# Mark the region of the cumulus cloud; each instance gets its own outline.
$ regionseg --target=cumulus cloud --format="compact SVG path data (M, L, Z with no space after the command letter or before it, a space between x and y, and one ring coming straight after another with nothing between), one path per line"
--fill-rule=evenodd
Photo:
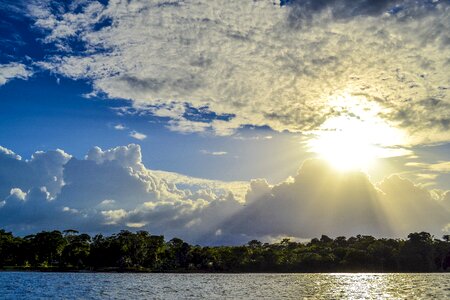
M450 140L449 120L450 110L449 96L450 86L448 71L450 51L450 7L447 1L364 1L331 0L327 1L280 0L242 1L238 0L210 1L203 0L166 2L133 0L129 1L113 0L105 4L95 1L83 1L64 6L52 5L44 1L37 1L29 6L29 11L35 22L35 26L47 33L44 42L57 44L60 52L39 65L70 78L92 80L94 92L102 92L113 98L131 99L135 108L146 109L157 115L172 118L168 125L171 130L186 132L212 131L218 134L230 134L243 125L269 126L273 129L305 132L319 128L327 118L342 116L354 117L355 113L334 105L330 98L342 95L357 95L384 109L378 113L389 125L400 127L408 132L410 139L403 143L427 143ZM214 113L213 120L200 120L187 116L186 107L205 108ZM80 42L86 50L81 52L70 51L75 44L79 50Z
M4 85L5 84L9 81L16 78L22 79L26 79L30 77L33 73L30 69L23 64L15 62L11 62L13 63L4 64L0 64L0 86Z
M207 244L233 244L245 242L252 238L267 239L283 236L308 238L322 234L336 235L371 234L382 236L401 236L412 231L426 230L438 235L449 225L450 191L428 190L396 175L388 177L378 184L373 184L365 174L360 172L339 173L320 160L306 160L295 177L289 178L277 185L269 185L265 179L257 179L250 182L226 182L194 178L175 173L150 170L142 162L140 145L131 144L104 150L94 146L83 159L72 157L61 150L34 153L30 160L24 160L12 151L0 147L0 227L19 233L27 233L43 229L58 229L76 228L83 231L108 233L126 228L132 229L141 228L156 234L163 234L169 237L178 236L191 242Z
M218 191L222 191L221 195L227 194L227 191L231 191L238 202L242 203L245 201L245 197L249 184L248 182L240 181L223 181L204 179L197 178L184 175L172 172L168 172L164 171L155 170L151 172L159 177L163 178L166 182L170 184L174 184L180 188L189 188L189 190L197 192L194 197L199 197L205 199L213 199L212 195L207 196L208 190L211 189Z
M1 148L0 157L0 175L3 179L0 188L0 226L18 232L28 232L41 229L74 227L91 232L99 231L108 232L120 229L144 227L153 232L171 235L182 235L195 240L213 224L219 222L221 217L235 212L243 200L237 197L245 192L247 184L243 182L231 183L193 178L173 173L152 171L143 166L140 146L131 144L106 150L95 147L88 152L84 159L77 159L61 151L36 152L30 160L25 161L8 149ZM237 196L233 194L235 187Z
M447 197L445 193L436 198L427 190L415 185L410 181L396 175L385 178L382 182L377 185L372 184L366 174L360 172L344 173L339 173L322 161L318 160L310 160L305 162L294 178L278 185L271 186L264 180L256 180L251 182L250 189L247 195L247 205L229 220L222 224L221 231L225 234L244 237L243 240L264 236L280 236L309 237L327 234L331 236L365 234L396 237L415 231L428 230L440 235L449 219L449 212L442 202Z
M63 151L59 150L43 152L39 151L34 153L30 160L23 160L21 157L10 150L4 148L0 148L0 178L3 178L0 182L0 198L10 193L11 189L16 188L26 192L34 187L40 187L45 186L51 197L55 197L59 192L64 183L63 178L63 165L70 160L71 156Z

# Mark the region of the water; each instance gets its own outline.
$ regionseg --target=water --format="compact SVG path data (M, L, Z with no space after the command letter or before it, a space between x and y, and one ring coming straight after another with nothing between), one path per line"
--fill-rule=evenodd
M0 299L46 299L50 298L67 299L194 299L202 298L213 299L279 299L283 298L308 299L450 299L450 274L125 274L103 273L50 273L28 272L0 272Z

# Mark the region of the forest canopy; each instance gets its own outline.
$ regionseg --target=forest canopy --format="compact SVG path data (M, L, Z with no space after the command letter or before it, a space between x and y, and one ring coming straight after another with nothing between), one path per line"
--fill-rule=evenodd
M287 238L275 243L265 243L253 240L242 246L218 246L214 247L191 245L176 237L166 242L164 236L152 235L145 231L132 232L125 230L109 236L98 234L93 237L71 229L63 231L44 231L23 237L14 236L11 232L0 230L0 269L12 270L46 270L71 271L80 270L103 271L180 272L427 272L446 271L450 266L450 235L445 235L442 239L437 239L425 232L409 234L406 239L377 238L365 235L359 235L348 238L341 236L334 239L324 235L304 243L294 242Z

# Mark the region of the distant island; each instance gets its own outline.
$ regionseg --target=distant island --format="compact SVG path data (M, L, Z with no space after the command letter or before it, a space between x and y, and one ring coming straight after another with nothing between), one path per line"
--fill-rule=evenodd
M218 246L214 247L191 245L178 238L174 238L166 242L164 236L152 235L145 231L132 232L125 230L109 236L97 235L93 237L75 230L56 231L44 231L23 237L19 237L0 229L0 270L80 271L127 272L444 272L450 268L450 235L445 235L442 239L437 239L425 232L408 234L407 239L376 238L371 236L359 235L350 238L340 237L333 239L324 235L305 243L294 242L289 239L284 239L279 242L271 244L253 240L242 246Z

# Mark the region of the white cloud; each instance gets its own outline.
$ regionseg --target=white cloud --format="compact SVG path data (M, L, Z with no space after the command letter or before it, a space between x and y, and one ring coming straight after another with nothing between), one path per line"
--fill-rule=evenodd
M121 124L116 124L114 127L114 129L119 130L124 130L128 128L124 125L122 124Z
M270 140L274 137L272 135L268 135L264 136L265 135L248 136L244 136L237 134L232 137L232 138L238 140L244 140L242 141L249 140Z
M20 156L16 154L12 151L8 149L1 146L0 147L0 155L3 155L12 158L16 160L20 160L22 159L21 156Z
M12 188L16 188L26 192L33 188L37 188L46 187L46 192L50 193L50 197L55 197L60 191L64 184L63 173L63 165L70 160L71 156L61 150L43 152L39 151L35 152L29 160L23 160L20 156L15 154L13 151L0 147L0 178L3 178L0 182L0 196L9 194Z
M448 73L450 18L450 6L443 0L426 5L419 1L323 1L313 6L307 1L291 1L292 5L280 7L279 1L201 0L176 2L172 5L165 5L160 1L126 1L114 0L105 5L95 1L83 1L66 9L53 10L44 2L35 2L29 9L35 18L37 27L47 32L46 42L57 43L62 51L40 65L62 75L76 79L85 78L92 80L95 92L105 92L109 97L131 99L135 108L148 109L156 115L170 117L169 129L183 132L198 132L211 131L217 134L230 134L243 125L269 126L275 130L306 131L317 129L327 119L339 116L351 116L353 112L346 111L330 103L330 96L359 95L384 109L379 114L388 125L400 127L408 132L410 139L403 143L427 143L450 140L450 83ZM206 107L218 115L231 114L231 120L217 120L213 123L184 118L185 104L198 109ZM78 55L70 51L70 42L74 37L84 44L86 51ZM397 3L401 9L398 13L387 13ZM112 24L98 29L95 25L108 23Z
M82 231L108 233L125 228L142 228L156 234L163 234L169 237L178 236L191 242L232 244L244 242L254 238L268 239L286 236L305 238L325 234L331 235L372 234L380 236L402 236L412 231L428 231L438 235L450 221L450 191L428 190L398 176L390 176L375 186L363 172L339 173L321 161L311 160L304 163L296 176L276 185L269 185L265 179L259 179L249 182L226 182L194 178L174 173L150 170L142 162L140 146L132 144L105 150L95 147L89 151L84 159L75 159L61 150L35 153L28 162L19 158L12 151L4 149L0 154L0 227L20 233L28 233L43 229L64 228L76 228Z
M118 210L101 211L101 213L105 218L106 219L105 222L106 225L114 225L125 218L129 214L123 209L116 209Z
M115 203L116 203L116 201L111 199L105 199L107 200L102 200L104 201L100 202L100 205L105 205L103 206L111 205Z
M438 173L449 173L450 171L450 161L441 161L434 163L409 162L404 165L411 167L419 168L425 170L427 170Z
M450 171L450 161L442 161L435 164L431 164L429 167L429 169L436 172L445 173L449 173Z
M223 156L228 154L228 152L224 151L210 151L203 149L199 151L201 152L200 153L207 155L216 156Z
M141 141L147 138L147 135L144 134L136 131L131 131L129 135L129 136L133 138Z
M2 202L0 210L0 226L14 231L27 232L44 228L74 227L81 230L110 232L125 226L132 228L145 227L145 229L170 235L184 235L192 239L201 239L200 235L207 231L210 225L220 222L221 218L235 212L241 204L233 194L242 195L245 191L245 183L231 183L201 179L160 171L154 172L146 168L142 163L141 151L138 145L131 144L106 150L95 147L89 151L85 158L81 160L73 158L61 151L37 152L30 161L24 161L16 157L12 151L6 149L0 153L0 175L4 179L0 185L0 198ZM53 186L55 176L61 183L58 190L53 189L52 195L47 189ZM67 159L55 159L61 156ZM188 226L193 232L187 231Z
M152 170L152 173L165 180L168 184L172 184L184 189L187 188L196 193L191 196L191 199L194 196L204 199L214 200L215 195L225 195L232 192L237 201L243 203L250 183L243 181L224 181L204 179L187 176L178 173L154 170ZM210 193L211 188L215 193Z
M17 78L22 79L26 79L30 77L33 73L32 71L23 64L15 62L11 62L13 63L4 64L0 64L0 86L4 85L5 84L10 80Z
M75 209L65 206L67 207L63 207L62 211L64 212L68 212L76 214L79 212L77 209Z
M127 146L121 146L109 149L103 151L101 148L97 147L92 148L85 157L86 160L93 161L98 164L102 164L107 161L114 161L126 168L130 167L134 170L141 170L145 168L142 162L142 155L140 150L140 146L136 144L130 144Z
M27 193L22 191L21 189L17 188L13 188L12 190L11 188L10 195L16 197L17 199L24 200L26 199Z
M205 122L202 122L190 121L186 119L182 118L176 118L178 119L170 120L168 124L167 128L172 131L176 131L182 133L204 132L209 128L210 128L210 124Z
M126 223L126 226L132 228L141 228L147 225L146 223Z

